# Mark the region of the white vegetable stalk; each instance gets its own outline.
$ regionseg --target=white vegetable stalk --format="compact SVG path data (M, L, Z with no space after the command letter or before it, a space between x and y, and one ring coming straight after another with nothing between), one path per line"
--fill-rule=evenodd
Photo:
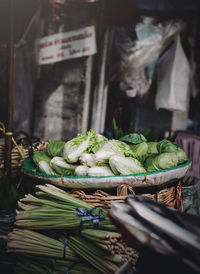
M137 159L126 157L115 155L114 155L110 157L109 162L111 168L116 175L117 170L120 174L125 175L141 173L145 173L146 171L142 165Z
M109 167L105 166L95 166L97 167L92 167L88 169L88 176L114 176L113 172L112 171Z
M90 138L90 136L88 136L88 138L77 146L71 146L71 142L74 140L69 141L65 144L64 151L64 158L70 163L76 163L81 155L87 148L89 144Z
M94 154L88 153L83 153L80 157L80 159L79 159L82 165L89 166L87 167L92 167L96 166L95 157L94 159Z
M87 176L88 174L88 170L89 168L88 167L84 165L79 165L81 166L76 167L75 171L75 175L80 176Z
M113 139L104 144L95 154L95 160L97 164L108 163L110 157L117 154L122 156L129 152L130 153L132 153L130 147L126 144L118 140L115 140Z
M68 163L61 157L56 156L55 158L54 156L50 162L50 165L54 166L55 165L62 168L70 170L75 170L75 167L77 167Z
M41 160L38 164L38 166L40 171L49 175L54 175L56 174L47 162L43 160Z
M103 135L99 134L96 134L97 140L99 142L104 141L106 139Z

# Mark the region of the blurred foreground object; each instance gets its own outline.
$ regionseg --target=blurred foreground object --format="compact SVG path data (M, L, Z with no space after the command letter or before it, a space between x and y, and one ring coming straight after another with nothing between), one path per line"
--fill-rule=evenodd
M109 213L110 218L122 233L122 236L129 246L136 248L140 251L140 255L138 263L136 267L138 274L154 273L177 273L177 269L181 273L200 273L200 228L200 219L199 217L183 213L142 196L128 196L125 204L112 203L112 209Z

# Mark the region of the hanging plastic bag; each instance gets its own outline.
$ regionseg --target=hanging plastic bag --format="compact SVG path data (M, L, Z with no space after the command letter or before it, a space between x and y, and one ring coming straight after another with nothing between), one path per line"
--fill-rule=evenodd
M171 46L163 55L160 59L158 63L158 75L157 92L155 100L156 110L161 108L166 109L170 111L186 111L187 107L187 95L189 83L190 74L190 70L189 63L182 48L180 40L180 35L177 36L174 42Z
M184 28L184 23L180 20L171 20L164 23L156 23L157 32L150 35L144 39L140 40L136 40L135 43L131 43L129 38L125 39L126 34L121 35L121 39L116 41L116 46L119 53L122 59L120 64L122 73L125 74L131 70L135 76L149 64L157 59L160 55L169 45L173 41L175 36ZM122 31L120 28L120 32Z
M115 33L115 44L118 54L120 58L120 88L122 91L126 91L126 95L129 97L136 97L140 99L146 95L152 82L153 75L156 64L160 54L169 44L173 40L175 35L180 32L184 25L183 21L177 20L171 20L161 24L156 22L154 18L148 17L142 17L140 22L132 29L124 27L116 28ZM133 37L135 34L135 40Z
M142 17L143 21L139 23L136 24L136 29L135 27L137 37L139 41L145 41L145 39L152 39L154 36L154 39L160 39L157 37L160 37L161 33L162 33L160 28L156 25L155 24L155 19L151 17ZM145 68L147 75L148 81L150 85L152 84L152 80L154 72L154 71L158 58L155 58L151 63L147 64L146 68ZM146 46L144 43L144 47ZM147 46L148 48L148 43Z

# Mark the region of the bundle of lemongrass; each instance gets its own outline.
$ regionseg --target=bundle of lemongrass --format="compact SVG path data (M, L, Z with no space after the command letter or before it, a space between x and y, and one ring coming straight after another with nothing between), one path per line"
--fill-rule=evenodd
M36 192L36 197L30 194L26 195L25 198L21 199L18 203L18 205L21 210L17 211L16 221L15 223L17 226L34 230L59 229L79 229L81 223L81 227L86 228L94 228L94 222L99 229L112 230L116 230L115 226L111 224L106 212L101 209L95 208L91 205L79 199L52 185L49 184L45 185L37 185L36 188L40 191Z
M128 247L122 240L121 235L120 233L108 231L99 230L87 229L83 229L81 235L83 236L89 240L92 241L98 246L103 249L108 251L112 254L118 254L122 255L123 260L125 263L128 259L132 258L133 261L137 261L138 257L138 253L132 248Z
M15 224L19 227L13 230L8 236L7 240L8 252L12 252L31 255L32 256L41 256L42 260L50 258L56 259L56 261L65 259L68 263L68 265L76 263L77 265L71 273L92 273L92 268L96 270L93 273L115 273L124 262L131 257L134 258L133 250L123 246L121 236L112 224L107 216L107 212L81 200L52 185L36 185L37 190L35 196L29 194L18 202L19 209L17 213ZM66 265L64 262L57 265L57 273L65 273L66 271L62 272ZM26 273L27 261L18 265L18 269L22 268L22 272ZM40 268L39 262L33 266L34 273L41 273L35 269ZM81 268L83 263L83 267L91 267L91 272ZM43 230L42 234L31 230ZM44 266L49 268L52 266L43 264ZM42 273L50 273L49 271L45 272Z
M43 274L47 273L60 274L66 273L77 274L81 274L85 273L90 274L100 274L100 272L91 266L84 262L74 262L72 263L68 261L59 259L54 259L41 257L26 255L19 255L21 256L16 256L16 262L15 273L18 274Z
M93 242L89 241L83 237L75 234L66 237L66 234L62 234L59 238L59 241L47 236L40 233L27 230L19 229L14 229L13 232L9 233L7 240L7 244L8 252L20 253L39 256L37 255L53 258L65 259L70 264L74 263L74 262L82 264L82 262L87 262L89 266L95 269L101 273L115 273L122 264L123 262L123 256L113 254L101 248L96 246Z

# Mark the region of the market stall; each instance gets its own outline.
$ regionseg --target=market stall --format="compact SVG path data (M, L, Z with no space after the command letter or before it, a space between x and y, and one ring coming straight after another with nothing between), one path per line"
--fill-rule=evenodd
M187 112L188 102L189 65L181 44L180 35L184 28L184 23L180 20L156 24L146 18L136 25L137 39L136 45L132 43L122 28L116 27L115 31L110 21L103 22L105 10L112 6L106 6L105 1L80 1L82 9L77 25L62 26L69 14L64 11L72 11L77 7L75 1L61 1L57 0L48 2L51 18L50 22L37 42L37 70L40 87L36 93L41 92L41 100L34 98L34 115L26 128L32 127L28 133L22 130L13 135L13 128L22 124L20 122L12 127L13 57L13 37L10 37L10 76L8 114L8 124L1 123L1 129L8 145L0 144L0 166L4 189L0 189L1 197L10 193L13 204L10 212L0 215L0 223L6 223L5 229L0 230L0 237L4 244L16 273L78 273L122 273L126 267L133 273L137 272L136 265L140 256L139 249L126 241L112 217L111 210L115 213L117 207L124 209L129 193L139 199L149 199L178 211L183 211L181 188L183 179L192 165L189 156L175 140L175 135L167 138L151 136L149 131L138 130L139 123L136 118L136 127L118 128L116 121L112 119L112 135L110 130L109 101L110 83L117 81L122 93L129 97L144 98L153 82L153 72L158 64L161 68L167 57L178 52L184 63L183 78L176 77L176 81L184 79L183 94L181 102L164 97L166 86L163 84L167 79L162 75L156 101L158 108L165 108ZM118 74L109 64L113 65L111 56L114 41L121 59ZM42 75L47 77L48 87L44 87ZM16 178L16 172L21 176L17 184L12 178ZM96 21L97 7L101 7L100 15ZM13 14L13 1L11 0L11 19ZM149 27L146 34L141 31L148 25ZM88 22L88 13L93 15ZM38 17L38 11L32 19ZM170 91L174 94L174 85ZM172 70L177 73L177 66ZM13 21L11 20L11 31L13 27ZM51 79L55 85L51 86ZM22 190L25 185L25 194ZM96 71L96 77L92 78ZM54 82L54 76L58 77ZM67 64L66 69L63 64Z

